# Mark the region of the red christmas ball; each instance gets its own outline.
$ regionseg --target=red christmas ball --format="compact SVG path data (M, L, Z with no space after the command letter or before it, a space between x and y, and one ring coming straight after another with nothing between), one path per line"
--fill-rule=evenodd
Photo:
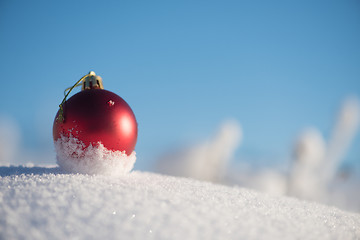
M66 101L64 103L56 115L53 126L53 137L55 142L63 136L68 137L74 137L84 143L86 149L89 145L95 146L101 143L109 150L118 151L124 151L128 156L132 153L135 147L137 139L137 124L135 116L129 105L119 96L112 92L102 89L94 88L90 87L74 95Z

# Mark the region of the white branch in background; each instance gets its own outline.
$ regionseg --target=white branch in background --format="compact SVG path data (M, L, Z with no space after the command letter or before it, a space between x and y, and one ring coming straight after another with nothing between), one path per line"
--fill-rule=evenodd
M288 187L289 194L303 199L322 201L329 197L328 188L335 179L337 170L357 132L360 120L360 106L359 101L355 98L350 98L345 101L340 110L328 144L326 145L320 133L315 129L309 129L305 130L298 140L295 146L293 167L290 172Z
M331 181L335 175L339 165L345 156L351 143L353 140L358 129L360 121L360 104L357 98L353 97L354 98L348 98L344 103L338 115L337 120L328 143L328 146L325 158L326 158L326 163L324 166L324 181L327 182Z
M323 199L325 193L324 191L322 179L319 177L322 171L324 165L326 148L324 139L317 129L311 128L304 130L296 142L294 152L294 161L290 172L288 184L288 194L302 199L315 200Z
M196 146L173 153L168 154L159 160L158 171L162 173L178 176L190 177L196 179L217 182L223 181L224 176L226 173L228 164L233 156L235 151L240 143L242 136L242 130L239 123L233 120L224 122L217 133L214 137Z
M14 120L11 119L7 117L1 116L0 119L0 164L7 164L11 163L15 160L20 144L21 136L19 127Z

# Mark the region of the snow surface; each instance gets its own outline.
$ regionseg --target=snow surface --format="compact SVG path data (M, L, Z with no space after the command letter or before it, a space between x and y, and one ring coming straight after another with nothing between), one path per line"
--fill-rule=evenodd
M360 239L360 215L343 211L336 208L281 196L272 196L243 188L226 186L185 178L173 177L145 172L134 172L121 176L74 174L65 173L58 167L41 167L5 166L0 168L0 239Z

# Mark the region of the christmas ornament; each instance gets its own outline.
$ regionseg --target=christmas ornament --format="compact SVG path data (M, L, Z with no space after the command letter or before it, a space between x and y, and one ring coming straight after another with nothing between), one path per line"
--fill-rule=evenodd
M127 156L132 153L135 147L137 138L137 124L134 113L128 104L119 96L112 92L103 89L102 78L92 71L83 77L73 86L65 90L65 96L56 115L53 126L53 137L55 142L62 138L74 138L81 143L83 148L95 147L101 144L108 150L125 152ZM82 90L67 100L68 95L75 87L82 85Z

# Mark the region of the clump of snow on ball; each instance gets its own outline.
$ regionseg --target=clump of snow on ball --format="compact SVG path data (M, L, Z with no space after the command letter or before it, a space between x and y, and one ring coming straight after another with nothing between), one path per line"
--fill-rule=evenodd
M129 156L123 151L118 151L108 150L100 141L96 146L91 144L86 147L84 143L75 137L60 136L62 137L55 141L56 156L58 165L65 171L75 173L92 174L115 175L122 175L130 172L133 168L136 158L136 153L134 150Z

